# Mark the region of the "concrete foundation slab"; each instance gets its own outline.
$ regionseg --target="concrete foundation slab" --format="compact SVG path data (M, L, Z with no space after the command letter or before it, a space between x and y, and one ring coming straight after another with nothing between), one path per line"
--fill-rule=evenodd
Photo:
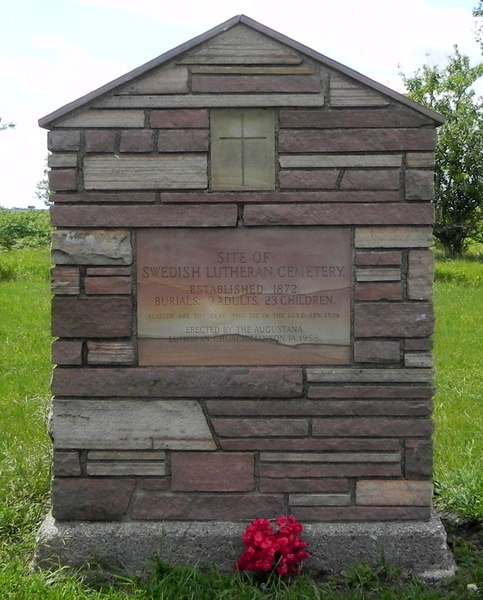
M241 536L246 525L242 522L60 522L48 514L39 532L34 562L36 568L55 568L62 565L80 567L86 564L100 564L106 567L121 567L131 573L143 575L147 561L156 557L171 564L201 565L211 563L226 571L231 570L242 549ZM440 579L454 574L456 566L446 543L446 533L438 517L434 515L429 522L403 522L312 523L304 525L303 539L307 542L311 557L307 564L309 570L339 572L361 562L374 565L383 559L389 564L427 579Z

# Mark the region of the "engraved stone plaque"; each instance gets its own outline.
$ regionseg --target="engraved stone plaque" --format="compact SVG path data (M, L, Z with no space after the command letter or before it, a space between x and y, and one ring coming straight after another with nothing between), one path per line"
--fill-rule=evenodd
M139 230L137 240L138 344L139 364L143 366L190 365L314 365L350 364L350 231L343 228L292 228L222 230L192 229L155 229Z

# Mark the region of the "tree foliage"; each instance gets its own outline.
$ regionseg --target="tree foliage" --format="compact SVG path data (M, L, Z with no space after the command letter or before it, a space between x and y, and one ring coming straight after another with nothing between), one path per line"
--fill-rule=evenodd
M468 57L460 54L458 47L454 45L454 52L445 67L425 65L409 77L403 75L403 80L410 98L440 113L446 118L446 122L438 129L438 141L436 151L435 205L436 211L435 235L448 255L462 255L470 239L482 241L483 169L483 98L477 98L472 86L483 74L483 63L471 67Z
M6 123L4 122L3 121L2 117L0 117L0 131L2 131L16 127L15 126L15 124L11 122Z
M473 16L477 18L476 33L476 39L480 46L483 54L483 0L480 0L478 5L473 10Z

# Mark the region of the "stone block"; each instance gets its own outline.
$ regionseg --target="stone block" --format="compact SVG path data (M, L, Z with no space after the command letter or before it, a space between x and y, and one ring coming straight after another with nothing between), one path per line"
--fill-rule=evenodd
M126 130L121 132L120 147L120 152L150 152L153 148L153 132L149 129L141 129L139 130Z
M110 130L89 130L85 132L86 152L114 152L116 140L116 131Z
M129 127L140 128L144 126L144 110L131 110L127 109L113 110L97 110L91 108L70 117L64 118L57 122L56 127L60 128L67 127L72 127L125 128Z
M311 202L324 203L381 203L400 201L399 192L389 191L347 191L335 190L327 191L321 190L319 191L294 191L290 192L284 191L277 192L263 191L244 191L242 197L236 192L211 192L206 191L196 192L161 192L161 201L167 203L236 203L242 200L244 204L259 203L307 203Z
M405 180L406 200L411 201L432 201L434 198L434 174L433 170L421 170L411 169L406 171Z
M320 382L345 383L349 382L356 383L430 383L432 380L433 374L431 369L386 368L338 368L314 367L306 369L307 379L308 383Z
M120 191L112 193L104 192L93 192L71 193L67 194L57 193L52 196L51 200L58 204L62 204L66 203L73 204L95 204L112 203L121 204L128 203L133 204L150 203L154 203L156 198L155 192L139 192Z
M164 461L166 458L166 451L154 451L138 450L134 451L112 450L92 450L87 452L87 459L90 461L95 461L99 460L104 461L141 461L145 462L150 461Z
M322 386L310 385L307 391L308 398L352 398L356 399L373 398L416 398L431 399L434 390L431 385L413 385L409 386L399 385L386 385L368 384L360 385L354 384L350 385L345 383L344 385L329 385L325 384Z
M77 476L81 475L80 457L78 452L59 451L58 450L53 452L53 473L55 477L72 476Z
M402 155L371 154L367 155L362 155L354 154L350 155L344 154L298 154L296 155L280 155L279 160L281 168L330 168L341 167L345 168L366 167L400 167L402 164Z
M130 294L132 290L132 282L130 277L106 277L99 276L95 277L86 277L84 283L85 293L89 295L98 295L102 294L109 295L123 295Z
M126 277L131 275L131 267L124 267L86 267L86 275L89 277L100 277L117 276Z
M428 250L411 250L409 253L408 268L408 297L412 300L426 300L431 297L433 288L434 270L434 254Z
M77 167L77 153L72 152L70 153L55 153L49 154L48 159L48 168L58 168Z
M260 452L260 462L303 463L366 463L370 462L375 463L387 463L394 462L399 463L401 458L400 452L384 453L370 452L372 453L354 452L312 452L308 453L294 452Z
M140 491L135 498L132 513L133 520L189 520L222 521L232 520L242 522L258 518L262 515L266 518L278 518L284 511L283 494L265 494L168 494L160 492Z
M219 440L220 446L223 450L232 451L247 451L256 450L279 451L360 451L398 451L400 448L400 443L398 439L362 438L357 439L351 438L309 438L305 437L295 438L285 438L223 438Z
M223 437L254 437L277 436L304 436L308 435L308 419L292 419L288 418L280 419L275 418L265 419L234 419L212 418L211 421L216 434Z
M400 361L401 354L400 351L400 344L398 341L382 340L356 340L354 343L354 359L356 363L395 363Z
M199 130L187 129L175 129L171 130L163 130L159 131L158 144L158 152L207 152L209 147L209 136L208 129Z
M188 92L188 68L171 64L169 66L157 69L149 75L145 75L130 83L121 88L117 93L124 94L163 94L184 93Z
M290 507L299 506L346 506L351 504L351 499L350 494L326 494L307 493L303 494L290 494L288 502Z
M404 349L410 351L424 351L431 350L433 346L432 338L427 337L425 338L412 338L404 340Z
M165 397L178 398L187 397L208 398L219 397L223 398L300 397L303 387L302 370L298 368L258 367L149 367L137 368L69 369L56 369L53 378L53 393L60 396L87 397ZM124 302L127 298L112 300L108 298L108 302ZM90 303L100 299L89 299Z
M403 225L400 227L386 227L374 228L370 227L364 228L356 228L355 243L356 248L403 248L407 247L412 248L428 248L432 243L432 230L428 227L406 227ZM409 207L413 212L415 207Z
M49 185L49 189L52 191L58 191L77 190L77 169L56 169L49 171L48 175Z
M432 495L432 483L425 481L407 481L403 480L391 481L383 481L364 480L356 482L356 505L362 505L385 506L430 506Z
M313 436L333 436L358 437L366 436L371 437L379 436L398 437L418 436L425 437L431 435L433 428L431 420L426 418L353 418L345 418L323 419L313 419Z
M73 341L55 340L52 345L52 363L60 365L82 365L82 342L78 341Z
M431 368L433 365L432 353L406 353L404 356L404 363L405 367L424 368Z
M335 463L281 463L264 463L260 465L259 470L260 477L275 478L335 478L339 477L343 478L354 477L401 477L401 467L399 463L373 463L345 463L341 464Z
M412 168L426 168L433 169L434 167L435 157L433 152L408 152L406 155L406 166Z
M402 251L358 251L356 254L356 265L361 266L400 266L402 262Z
M331 507L310 507L294 506L290 513L297 519L303 522L318 521L356 521L360 522L369 521L428 521L431 516L431 511L429 507L406 506L402 507L363 506ZM379 561L381 556L385 556L385 551L381 548L379 555Z
M155 110L151 111L150 120L150 126L154 128L166 128L170 129L183 128L205 128L209 127L209 121L208 110L204 109L170 109L166 110Z
M227 453L219 452L213 453L195 452L178 452L172 454L171 463L172 482L171 487L172 491L191 492L201 492L205 491L218 492L246 492L253 491L255 486L254 467L254 455L245 453Z
M134 347L132 342L109 342L87 341L87 348L88 352L87 356L88 364L92 365L101 364L115 364L124 365L133 364L135 359Z
M408 479L430 479L432 472L432 443L431 439L407 439L404 446L405 450L405 477Z
M287 189L335 189L338 177L338 170L333 169L309 170L300 169L298 170L282 170L279 175L280 187Z
M423 125L433 125L432 121L420 113L400 107L396 110L392 109L350 109L329 111L311 110L296 110L283 108L280 112L280 127L285 128L321 129L344 128L356 128L364 124L364 128L394 128L419 127Z
M166 466L164 462L157 462L151 461L147 462L137 461L118 462L112 461L97 461L87 463L86 471L88 476L116 477L135 476L164 476L166 473Z
M390 101L388 97L378 93L373 89L354 81L340 76L333 71L330 76L330 103L332 107L387 106Z
M58 230L53 233L52 242L52 263L57 264L115 265L129 265L132 261L132 249L129 231L121 230L105 230ZM71 224L76 222L71 220Z
M201 408L197 402L192 400L127 400L121 401L96 400L54 399L52 410L51 430L55 447L65 449L76 448L106 450L147 450L158 449L215 450L216 447Z
M62 521L77 521L81 520L88 521L112 521L119 520L126 516L128 508L135 485L135 480L127 478L108 479L78 478L54 478L52 487L53 507L53 516Z
M402 300L403 296L403 288L401 282L396 282L392 283L358 283L355 285L354 298L357 301L369 301L386 300L391 301Z
M423 302L409 302L393 303L368 302L355 304L354 333L355 337L419 337L431 335L433 327L433 316L431 304Z
M80 149L81 138L80 137L80 131L50 131L47 136L48 148L51 152L66 151L76 151Z
M192 91L196 93L321 93L321 79L313 76L296 75L286 76L244 75L216 75L194 74L192 78Z
M402 276L401 272L401 268L379 267L365 267L356 269L356 282L363 282L386 281L400 281Z
M54 267L51 271L51 293L58 295L77 295L80 291L80 272L78 267Z
M78 297L58 296L53 298L52 305L52 335L65 338L80 337L107 337L111 338L132 336L132 302L130 297Z
M349 490L349 480L341 478L285 478L260 478L259 487L260 492L269 493L277 492L286 493L322 493L326 494L337 493L347 493Z
M372 189L393 190L398 190L400 186L400 171L395 169L377 170L379 169L365 170L348 169L344 173L340 185L341 189L363 189L368 190Z

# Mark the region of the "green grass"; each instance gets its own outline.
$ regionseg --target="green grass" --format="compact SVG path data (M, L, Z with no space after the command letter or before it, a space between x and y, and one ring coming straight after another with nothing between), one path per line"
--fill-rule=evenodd
M290 583L274 580L262 589L246 576L221 574L215 570L155 565L147 582L93 571L74 573L64 569L54 572L31 573L29 567L36 528L48 507L49 487L50 444L46 430L46 419L50 396L48 249L0 251L0 264L13 275L0 280L0 432L0 600L7 600L267 600L462 600L479 597L467 591L466 585L473 582L483 588L483 561L476 537L481 530L474 529L471 538L456 530L451 535L454 550L460 570L456 578L435 587L403 577L385 564L373 569L361 564L340 577L315 578L305 575ZM479 367L482 354L482 264L475 261L439 262L435 297L437 320L435 342L437 386L435 401L435 474L438 507L468 519L483 521L481 466L482 444L482 412L483 384ZM452 276L440 275L449 270Z

